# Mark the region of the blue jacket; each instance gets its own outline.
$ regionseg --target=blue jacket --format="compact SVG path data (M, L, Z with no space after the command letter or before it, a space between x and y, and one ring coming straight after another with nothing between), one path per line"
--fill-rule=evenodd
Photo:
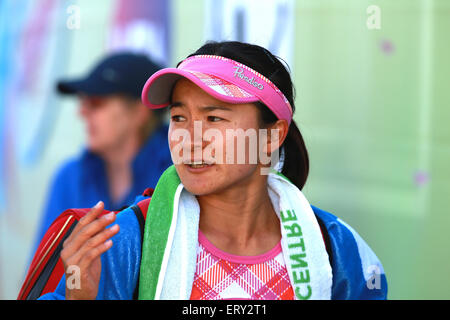
M132 204L137 196L148 187L154 188L160 176L172 163L167 137L168 129L167 125L161 125L149 138L136 156L132 164L133 184L127 196L118 203L113 203L110 196L104 161L98 156L85 149L80 157L71 160L64 164L55 177L48 196L45 210L38 228L35 246L36 248L51 223L65 210L71 208L90 208L101 199L105 204L105 209L112 210L119 210Z
M360 236L349 226L333 215L316 207L312 206L323 231L325 227L324 238L328 248L333 275L332 294L332 299L360 300L373 299L387 299L387 281L382 265L373 252ZM115 223L120 225L120 232L112 238L113 246L101 256L102 269L97 300L109 300L132 299L139 275L141 252L141 234L139 224L136 217L131 209L128 208L118 214ZM65 298L65 275L54 292L44 295L39 299L60 300Z

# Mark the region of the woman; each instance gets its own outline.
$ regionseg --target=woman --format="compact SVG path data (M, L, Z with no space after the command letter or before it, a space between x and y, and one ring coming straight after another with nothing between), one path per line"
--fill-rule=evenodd
M165 112L150 110L141 102L141 88L149 77L162 68L144 55L127 52L118 52L109 55L102 59L82 78L59 81L57 88L59 93L77 97L79 102L79 114L85 126L86 146L79 155L64 162L56 174L51 185L43 214L37 230L35 246L39 244L52 222L67 208L90 208L101 198L109 210L118 210L132 203L136 195L146 188L155 186L161 173L172 164L167 143L167 135L168 129L164 122ZM154 164L150 168L147 162L150 156Z
M63 278L55 292L42 297L50 299L131 299L138 286L140 299L385 299L387 292L386 278L380 262L372 251L353 229L331 214L311 206L301 192L308 173L308 156L302 137L292 118L294 110L294 90L289 73L278 59L263 47L237 42L206 43L174 69L165 69L152 76L143 88L143 101L151 108L170 107L169 145L174 163L160 178L149 206L143 242L140 237L138 222L129 208L116 216L110 215L95 219L104 206L101 202L82 219L65 243L61 256L66 268L67 281ZM281 159L276 165L281 172L267 169L272 164L267 159Z

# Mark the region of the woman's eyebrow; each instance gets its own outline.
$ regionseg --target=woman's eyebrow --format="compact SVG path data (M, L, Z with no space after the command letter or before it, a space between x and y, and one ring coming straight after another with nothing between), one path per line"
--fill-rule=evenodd
M172 108L176 107L180 107L184 105L180 102L172 102L174 103L170 103L168 106L169 112Z
M203 112L209 112L217 110L232 111L232 109L228 107L222 106L203 106L198 108ZM178 107L182 107L185 105L181 102L174 102L170 104L169 105L168 107L170 111L173 108Z
M204 112L209 112L217 110L232 111L232 109L228 107L222 106L204 106L199 108Z

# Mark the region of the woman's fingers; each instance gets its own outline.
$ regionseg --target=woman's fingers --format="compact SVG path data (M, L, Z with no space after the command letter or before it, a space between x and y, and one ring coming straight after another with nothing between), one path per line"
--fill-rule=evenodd
M66 240L65 242L69 243L76 236L80 229L87 225L91 222L95 220L103 211L104 207L104 203L100 200L95 206L91 208L89 212L83 217L80 219L72 232Z
M95 206L84 218L80 219L79 224L86 216L87 218L82 223L80 228L77 229L78 225L64 243L64 247L61 253L61 257L63 261L75 255L86 242L92 243L92 239L98 234L104 231L106 227L112 223L116 219L116 214L112 212L99 218L98 217L99 213L97 211L103 212L102 205L96 208ZM105 234L111 232L110 228ZM112 235L108 236L111 237Z
M90 249L86 252L85 252L80 261L79 264L81 270L85 270L89 268L92 262L93 261L98 258L105 252L110 249L114 242L110 239L106 241L95 247Z
M119 232L119 225L116 224L111 227L106 229L85 241L79 250L72 256L71 260L76 261L80 261L80 265L83 261L83 259L86 259L84 267L87 267L86 261L90 263L96 257L110 248L112 244L112 240L109 239Z
M116 215L113 211L105 215L101 215L104 209L104 204L100 202L90 210L78 223L63 245L63 249L60 255L65 267L67 273L69 266L76 266L78 270L78 274L81 290L72 290L74 289L66 286L66 298L73 299L94 299L97 294L101 271L101 262L100 255L110 249L113 243L110 238L119 232L119 225L115 224L108 228L116 219Z
M79 230L77 234L75 234L73 238L64 248L62 253L67 256L71 256L75 254L82 246L97 234L105 230L105 228L109 225L114 221L116 216L115 213L112 212L93 221Z

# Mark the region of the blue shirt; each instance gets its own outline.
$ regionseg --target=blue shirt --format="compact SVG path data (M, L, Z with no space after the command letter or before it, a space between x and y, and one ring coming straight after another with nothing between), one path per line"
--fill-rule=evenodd
M51 223L65 210L71 208L89 208L95 205L99 200L103 201L107 210L119 210L132 204L136 196L142 193L148 187L154 188L160 176L172 163L168 141L168 125L163 125L156 129L137 154L132 164L132 185L127 195L118 203L113 203L109 192L108 181L104 162L99 156L85 149L80 156L65 163L59 170L54 179L48 196L45 210L40 223L34 248L36 248Z

